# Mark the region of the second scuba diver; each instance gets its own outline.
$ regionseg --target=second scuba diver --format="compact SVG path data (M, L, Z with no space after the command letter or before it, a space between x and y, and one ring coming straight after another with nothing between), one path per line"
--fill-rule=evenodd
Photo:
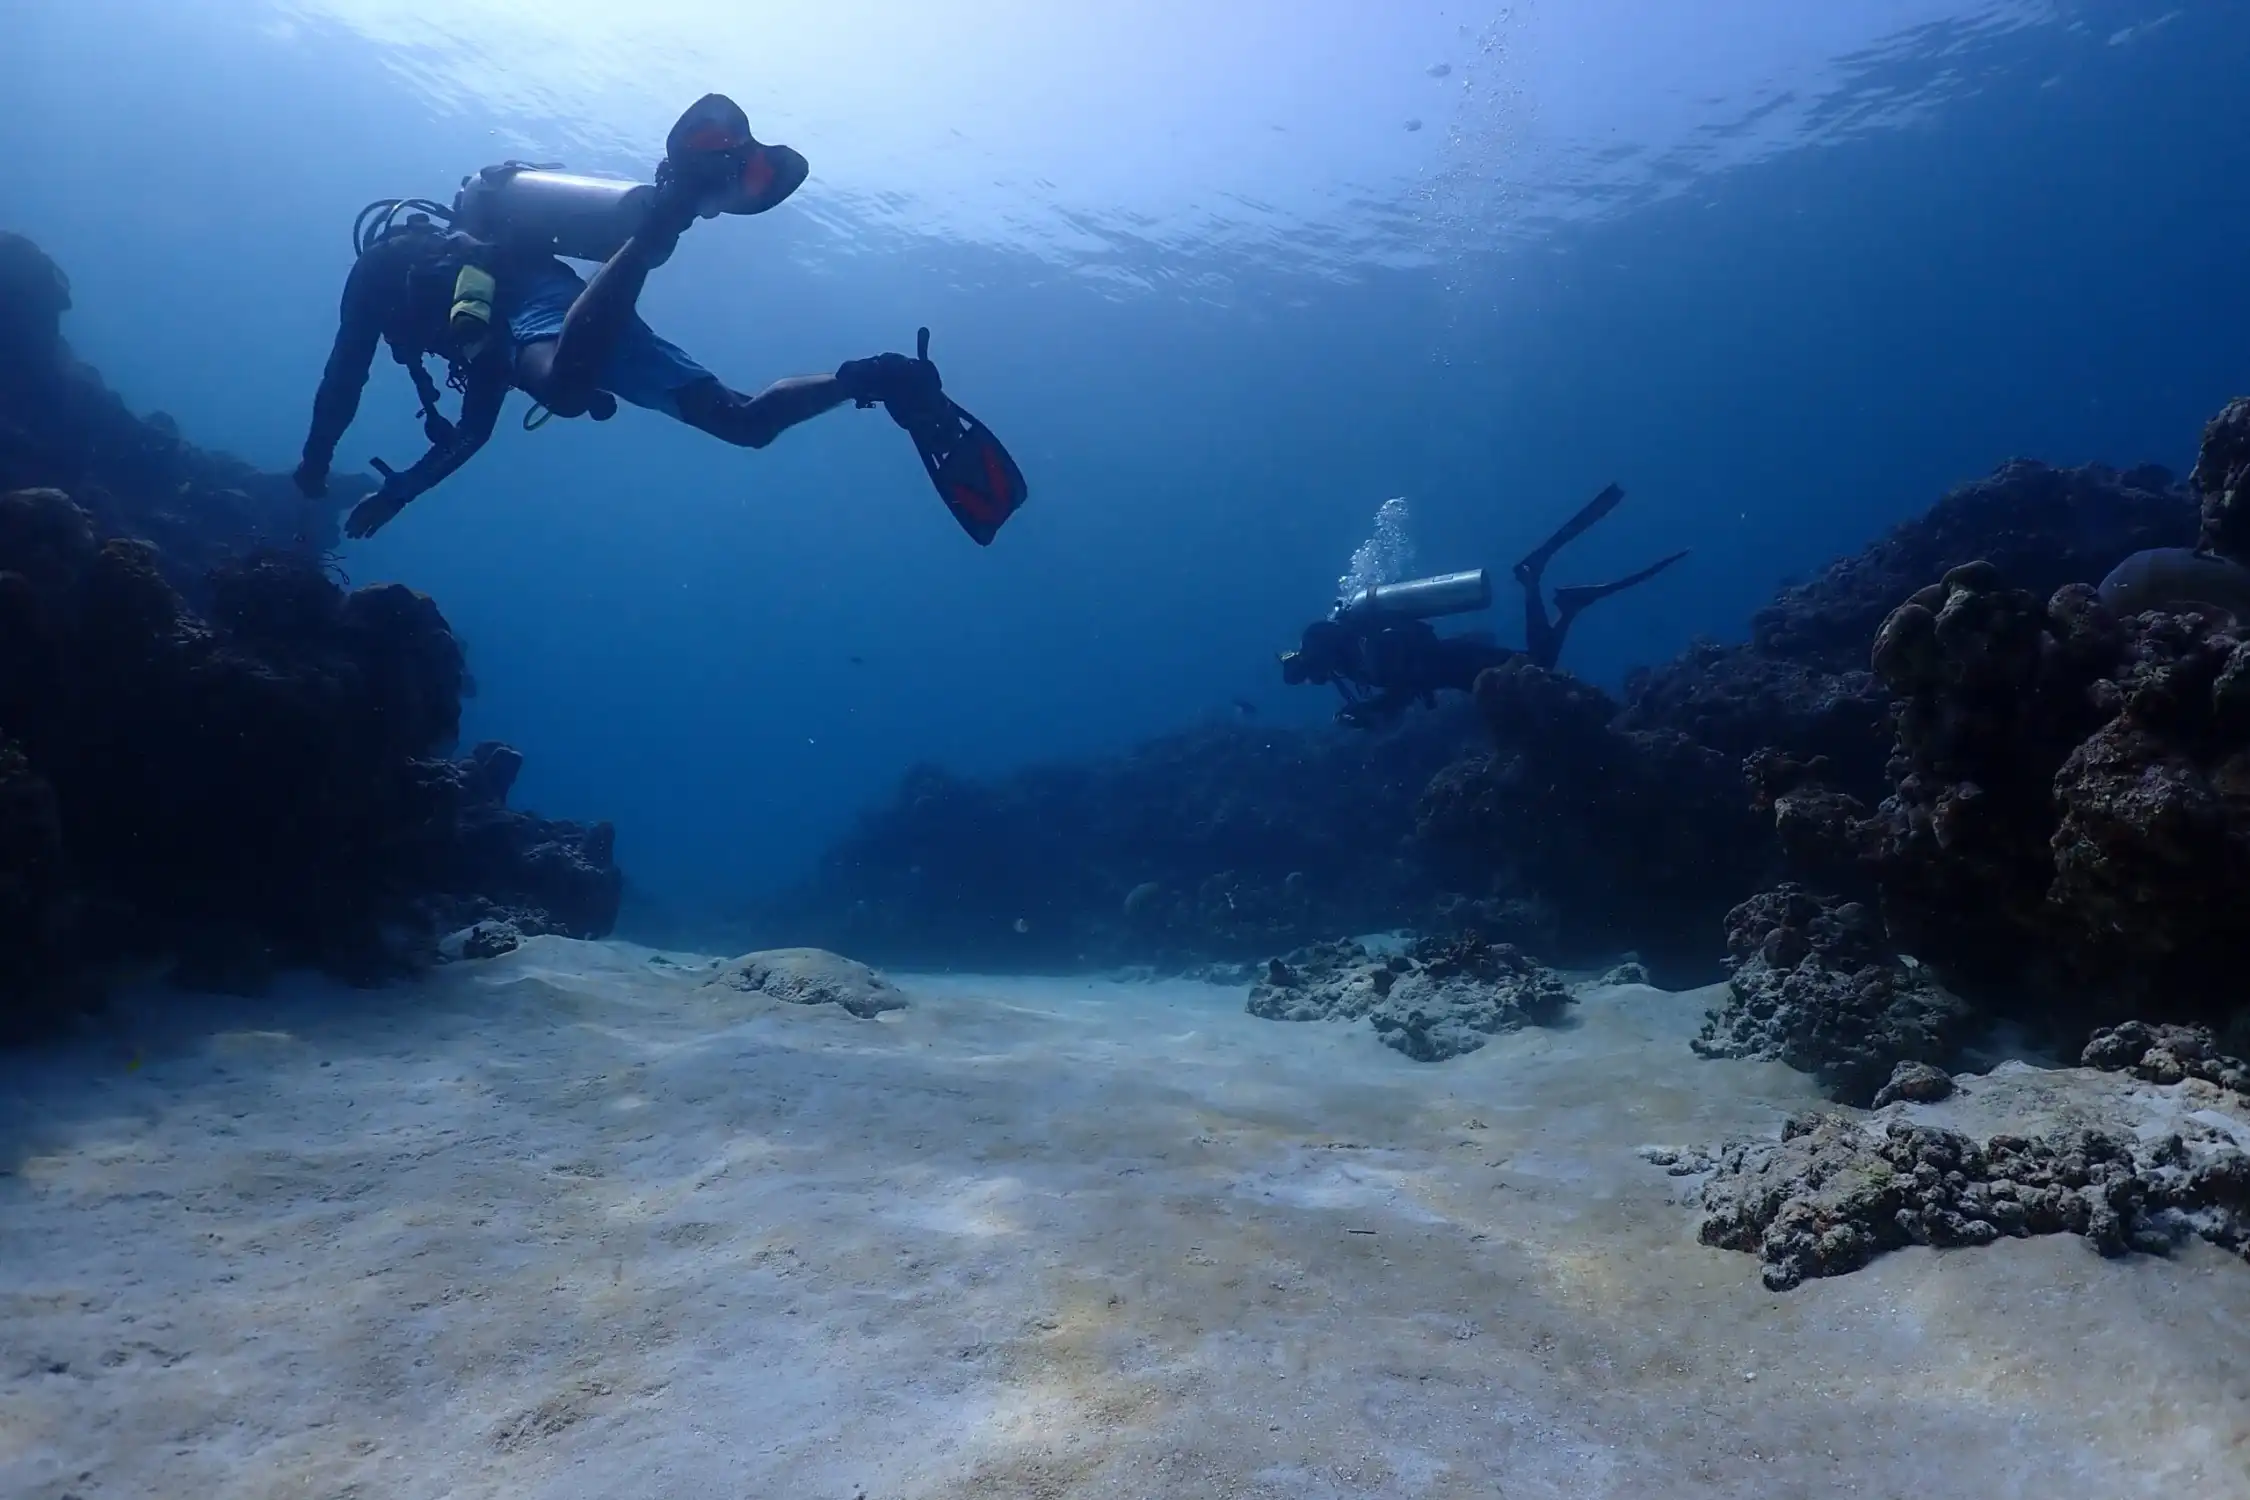
M1026 496L1021 473L990 433L945 397L923 333L916 356L890 352L844 362L834 373L785 378L752 395L734 390L639 319L636 304L649 272L670 258L679 237L698 217L762 213L787 199L808 176L807 160L789 147L758 143L738 105L715 94L695 104L672 129L654 186L609 181L511 162L468 178L451 209L423 200L382 200L363 211L353 239L359 253L343 292L340 325L320 383L295 483L308 498L324 495L337 444L355 417L378 341L385 341L416 381L430 451L403 472L377 462L384 484L348 516L346 535L368 538L487 443L510 389L521 389L553 416L610 419L619 400L667 415L735 445L762 449L789 428L843 404L881 405L914 440L945 502L972 537L985 544ZM437 412L438 392L421 362L427 354L443 358L463 402L457 423ZM601 262L588 282L557 256Z
M1337 603L1329 617L1304 628L1299 649L1280 656L1285 684L1333 683L1345 701L1336 720L1351 727L1372 728L1396 718L1414 703L1432 704L1438 691L1471 692L1480 673L1524 655L1544 670L1555 670L1571 624L1592 603L1649 580L1689 554L1683 550L1611 583L1557 589L1554 617L1550 618L1543 592L1544 570L1556 554L1616 508L1625 493L1612 483L1513 568L1525 596L1526 650L1503 647L1481 632L1442 637L1426 622L1430 618L1484 609L1491 604L1490 582L1485 569L1371 587Z

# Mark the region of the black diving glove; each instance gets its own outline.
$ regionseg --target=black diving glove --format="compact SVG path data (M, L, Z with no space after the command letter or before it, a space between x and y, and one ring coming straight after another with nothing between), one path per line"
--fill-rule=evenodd
M317 462L307 457L297 467L292 476L299 493L306 499L315 499L326 495L330 469L328 462Z
M418 493L402 475L386 470L384 483L379 490L356 506L347 518L344 529L347 537L356 540L369 538L395 517Z
M889 351L869 358L845 361L834 374L845 395L861 409L881 402L896 417L913 414L931 407L942 393L942 381L933 362Z

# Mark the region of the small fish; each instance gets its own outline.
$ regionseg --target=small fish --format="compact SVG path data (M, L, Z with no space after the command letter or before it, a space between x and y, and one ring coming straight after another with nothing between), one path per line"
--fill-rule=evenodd
M1258 707L1247 698L1237 697L1232 700L1232 705L1241 716L1246 718L1257 717L1260 713Z
M1014 931L1019 934L1027 934L1030 930L1030 924L1026 918L1018 917L1013 924Z
M866 663L864 657L855 654L848 657L849 664L855 667L863 667Z
M1449 64L1443 63L1436 63L1426 69L1427 75L1434 79L1441 79L1449 76L1452 70Z
M1408 133L1418 132L1423 128L1422 121L1417 118L1404 121L1404 128Z
M2202 605L2225 611L2244 623L2250 623L2250 568L2188 548L2157 548L2134 553L2119 563L2099 585L2099 597L2114 612L2127 615L2185 605Z

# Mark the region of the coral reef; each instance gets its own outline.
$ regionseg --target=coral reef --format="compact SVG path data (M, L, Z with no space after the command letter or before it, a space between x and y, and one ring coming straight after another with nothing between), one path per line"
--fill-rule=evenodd
M2190 1233L2250 1257L2250 1157L2223 1130L2196 1126L2143 1143L2123 1134L2080 1128L2034 1137L1997 1134L1982 1143L1960 1132L1894 1121L1875 1126L1832 1115L1802 1115L1787 1122L1781 1139L1731 1142L1706 1164L1712 1173L1703 1188L1702 1243L1757 1254L1766 1285L1777 1290L1859 1269L1882 1252L1918 1244L1942 1248L1988 1244L2000 1238L2074 1232L2103 1254L2167 1253Z
M2165 1086L2195 1078L2250 1100L2250 1062L2221 1052L2213 1034L2204 1027L2152 1026L2136 1021L2098 1031L2083 1049L2082 1066L2126 1074Z
M161 414L136 416L92 368L75 357L62 333L63 317L73 304L65 273L29 239L0 230L0 492L41 488L62 489L90 513L100 536L137 538L154 544L154 566L195 608L204 608L210 573L225 560L272 547L321 554L337 544L339 510L373 491L364 475L337 475L332 498L307 503L285 475L264 473L229 455L202 450L184 441L174 421Z
M856 1017L867 1020L908 1005L907 999L895 984L865 964L820 949L794 948L751 953L726 963L705 985L719 985L801 1006L833 1004Z
M329 577L320 549L333 534L333 501L312 516L286 480L186 446L165 421L136 419L60 339L69 287L51 261L18 236L0 236L0 479L41 484L0 493L0 1033L35 1033L91 1001L118 965L168 959L179 983L218 990L255 990L278 968L307 965L366 982L435 956L437 934L490 919L524 933L604 934L615 921L621 890L610 828L547 821L505 805L521 756L495 744L449 761L469 683L461 647L431 600L398 585L346 590Z
M1536 908L1509 904L1510 891L1447 886L1428 871L1413 840L1413 802L1434 773L1475 745L1474 721L1466 713L1419 715L1389 734L1228 724L1156 739L1121 755L1043 766L983 782L925 766L908 773L897 793L827 852L809 880L762 916L761 928L889 963L1023 969L1141 965L1176 972L1212 962L1251 960L1335 934L1416 925L1484 925L1492 937L1517 936L1544 920Z
M1886 614L1945 570L1983 558L2042 588L2097 581L2126 552L2193 541L2196 502L2159 470L2054 469L2020 460L1956 491L1861 554L1776 597L1744 645L1694 644L1674 662L1630 677L1621 702L1588 683L1516 660L1479 678L1475 714L1416 714L1385 736L1233 725L1163 738L1121 755L979 783L923 767L828 854L812 877L761 921L765 930L901 961L1010 968L1141 965L1174 972L1281 951L1333 935L1401 927L1514 941L1555 962L1597 964L1633 950L1661 984L1696 984L1721 974L1718 935L1726 912L1792 870L1822 887L1874 898L1878 883L1856 840L1869 808L1888 795L1896 685L1870 669L1869 649Z
M1954 1078L1943 1070L1925 1062L1903 1061L1896 1065L1890 1078L1875 1095L1872 1107L1879 1110L1896 1102L1937 1103L1951 1096L1957 1087Z
M272 553L222 564L210 582L214 618L197 618L160 574L148 542L98 539L91 518L58 491L0 496L0 726L11 748L4 761L6 877L19 996L66 984L85 967L129 954L174 955L182 983L221 990L255 989L278 967L313 965L356 979L378 978L423 949L425 936L485 918L504 918L521 931L598 935L614 923L621 888L609 828L548 822L504 805L520 757L503 746L484 745L460 762L430 757L455 737L465 677L461 649L430 600L396 585L345 592L308 559Z
M2205 426L2197 464L2190 480L2200 499L2200 523L2197 544L2200 549L2239 563L2250 563L2250 398L2238 398L2230 403Z
M2066 1029L2127 1017L2223 1022L2250 950L2250 644L2239 627L2198 612L2113 617L2084 584L2066 585L2048 601L2006 584L1994 566L1960 566L1892 611L1875 639L1873 663L1899 699L1890 793L1871 811L1802 777L1768 804L1796 851L1855 866L1876 886L1890 936L1982 1003Z
M2190 545L2196 532L2196 503L2163 469L2151 465L2121 473L2100 464L2063 470L2028 460L2014 460L1980 481L1956 488L1926 512L1860 553L1834 563L1817 580L1785 589L1752 619L1752 645L1767 656L1843 673L1866 668L1868 644L1899 602L1950 570L1980 560L2043 597L2070 583L2096 583L2123 556L2146 548Z
M1711 933L1725 910L1772 872L1773 853L1748 805L1738 765L1732 758L1673 729L1620 729L1614 700L1589 684L1520 659L1481 675L1474 695L1496 746L1492 753L1454 764L1433 779L1416 808L1420 839L1456 878L1484 877L1534 892L1557 912L1559 935L1551 956L1572 960L1633 950L1660 982L1696 982L1712 972Z
M1812 1075L1839 1101L1863 1105L1878 1097L1878 1090L1896 1086L1904 1065L1944 1063L1952 1058L1975 1020L1967 1004L1935 984L1924 969L1891 950L1875 913L1860 903L1817 896L1788 884L1736 906L1725 922L1731 977L1725 1002L1710 1013L1692 1048L1703 1057L1771 1057Z
M1246 1002L1250 1013L1270 1020L1297 1021L1367 1019L1385 1044L1420 1062L1443 1061L1481 1048L1492 1036L1526 1026L1555 1024L1573 1000L1562 980L1512 946L1464 937L1447 940L1422 938L1401 952L1381 954L1350 940L1317 944L1269 961Z

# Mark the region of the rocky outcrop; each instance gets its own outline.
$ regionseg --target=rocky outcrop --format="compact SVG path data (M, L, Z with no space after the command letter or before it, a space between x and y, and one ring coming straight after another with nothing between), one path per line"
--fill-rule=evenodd
M2199 612L2113 617L2085 585L2069 585L2044 602L1982 563L1959 567L1894 610L1875 639L1873 664L1898 697L1890 794L1871 810L1802 776L1766 802L1786 842L1809 859L1853 867L1876 888L1890 937L1981 1002L2065 1030L2129 1016L2223 1024L2250 956L2250 684L2250 644L2239 626Z
M2200 522L2197 545L2203 550L2239 563L2250 564L2250 398L2239 398L2231 402L2206 425L2191 483L2200 500Z
M800 1006L834 1005L857 1018L868 1019L908 1006L908 999L897 986L869 966L825 950L794 948L751 953L726 963L704 985L720 986Z
M1555 951L1572 961L1634 950L1662 983L1695 983L1712 969L1709 933L1729 906L1771 872L1772 852L1748 806L1738 766L1730 757L1673 730L1621 730L1614 701L1589 684L1520 659L1481 675L1474 696L1494 742L1493 753L1454 764L1432 780L1416 808L1422 842L1459 871L1478 870L1536 893L1557 912L1559 939Z
M35 488L63 489L91 516L99 536L148 541L155 569L199 612L208 606L208 578L221 563L262 550L287 550L319 557L337 544L339 511L373 490L364 475L338 475L330 499L306 502L286 475L265 473L234 457L188 444L167 415L136 416L93 368L76 359L63 335L63 318L72 305L70 283L60 267L24 237L0 231L0 493Z
M439 934L487 920L527 933L606 934L622 895L610 826L552 822L505 805L521 756L496 744L450 760L469 680L462 648L431 599L398 585L345 589L325 562L336 502L308 507L288 481L184 444L167 421L134 417L60 338L70 291L58 268L20 237L0 235L0 482L0 520L0 1035L35 1034L92 1001L105 974L128 962L168 961L177 982L213 990L254 991L282 967L307 966L370 982L436 957Z
M2034 1137L1997 1134L1982 1142L1960 1132L1896 1121L1864 1124L1841 1116L1806 1115L1788 1121L1780 1141L1737 1141L1722 1149L1708 1165L1699 1238L1707 1245L1756 1254L1767 1286L1777 1290L1859 1269L1884 1252L1916 1244L1944 1248L1984 1245L2002 1238L2073 1232L2104 1254L2167 1253L2191 1234L2238 1253L2250 1246L2250 1157L2223 1131L2193 1128L2144 1142L2124 1133L2080 1128Z
M1904 1061L1896 1065L1889 1079L1875 1095L1872 1107L1879 1110L1898 1102L1937 1103L1951 1096L1957 1087L1954 1078L1942 1069L1924 1062Z
M1353 941L1323 943L1269 961L1246 1003L1251 1014L1275 1021L1368 1020L1383 1043L1418 1061L1437 1062L1480 1049L1494 1036L1530 1025L1551 1025L1562 1018L1573 999L1561 979L1511 946L1464 938L1449 940L1423 939L1396 953L1376 953Z
M1861 903L1822 897L1788 884L1736 907L1726 921L1731 976L1725 1002L1711 1012L1692 1048L1703 1057L1769 1057L1811 1074L1842 1103L1868 1104L1904 1064L1940 1064L1952 1059L1975 1022L1968 1005L1933 982L1925 968L1891 949L1875 913Z
M2081 1059L2082 1066L2126 1074L2153 1083L2166 1086L2195 1078L2250 1101L2250 1061L2223 1053L2210 1030L2202 1027L2152 1026L2136 1021L2098 1031L2085 1047Z
M1752 645L1762 654L1842 674L1866 669L1869 644L1888 615L1906 598L1954 568L1982 560L2042 599L2068 583L2097 583L2121 557L2147 548L2190 545L2196 532L2196 501L2163 470L2151 465L2121 473L2100 465L2064 470L2027 460L2014 460L1982 480L1955 489L1926 512L1853 557L1837 561L1812 581L1785 589L1752 619ZM1796 748L1778 737L1764 743Z

